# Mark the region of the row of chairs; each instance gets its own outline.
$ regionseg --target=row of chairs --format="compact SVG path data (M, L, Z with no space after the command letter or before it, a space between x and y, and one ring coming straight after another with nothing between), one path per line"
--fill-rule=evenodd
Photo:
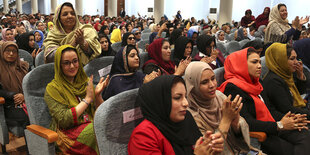
M230 54L236 51L237 51L241 50L243 46L249 42L251 41L249 39L245 39L239 42L235 41L231 41L224 44L222 43L217 43L216 45L218 49L222 52L225 57L226 57ZM263 43L263 40L259 38L256 38L254 41L256 42Z

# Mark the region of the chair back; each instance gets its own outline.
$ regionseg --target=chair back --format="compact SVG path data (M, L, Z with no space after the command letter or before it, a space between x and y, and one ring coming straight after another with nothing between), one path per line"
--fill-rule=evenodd
M134 129L143 119L142 114L140 109L140 105L136 105L135 101L138 94L138 88L126 91L111 97L99 106L96 111L94 119L94 129L100 154L108 154L127 155L127 145L130 139L131 134Z
M224 74L225 72L224 67L221 67L214 70L215 77L217 81L217 85L218 87L225 81Z
M241 50L240 44L236 41L233 41L226 43L226 49L228 53L229 54L230 54L236 51Z
M113 43L111 46L114 51L117 52L122 48L122 44L121 46L122 42L115 42L117 43Z
M146 30L145 28L142 32L142 34L145 33L151 33L151 29L146 28Z
M20 59L22 59L24 61L28 62L29 65L32 69L33 67L33 59L32 55L28 52L22 49L20 49L18 50Z
M44 51L42 51L36 56L35 61L35 67L37 67L45 63L44 60Z
M245 39L239 42L241 48L246 44L251 41L249 39Z
M149 42L148 38L147 40L140 40L138 43L138 48L143 49L141 50L145 51L145 45L149 43Z
M150 37L151 33L142 33L141 35L141 39L144 40L149 40L149 35Z
M263 79L268 72L269 70L267 66L266 67L266 63L265 56L261 57L261 67L262 65L261 70L262 68L260 78Z
M228 54L227 50L226 49L226 48L223 43L219 42L215 44L217 45L216 46L218 50L222 52L222 54L226 57Z
M103 56L105 57L96 58L91 61L86 65L84 67L84 71L86 72L87 76L89 76L93 75L93 82L96 86L99 83L101 76L105 76L104 77L110 73L110 71L108 70L106 70L109 65L112 65L114 58L114 56ZM104 71L109 71L107 72L102 72Z

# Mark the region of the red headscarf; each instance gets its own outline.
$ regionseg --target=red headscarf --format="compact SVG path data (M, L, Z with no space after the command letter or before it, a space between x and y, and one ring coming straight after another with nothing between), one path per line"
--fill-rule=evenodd
M259 81L259 78L255 78L253 82L251 78L248 71L247 56L247 52L248 48L241 50L233 53L228 56L225 61L224 67L225 71L224 77L226 80L218 89L223 93L228 83L232 83L241 89L249 94L252 98L254 100L256 113L256 119L262 121L268 121L275 122L274 118L273 118L265 104L258 96L262 92L263 88Z
M162 51L161 51L164 38L161 38L157 39L150 44L148 48L148 52L149 56L151 59L146 62L143 67L144 68L147 64L152 63L156 64L157 65L161 68L166 72L169 74L174 74L175 70L175 66L173 62L171 60L167 61L164 61L162 58Z
M269 21L270 8L269 7L265 7L264 10L267 9L268 9L268 13L269 11L268 15L265 15L264 12L257 17L256 20L256 26L257 30L261 25L263 25L267 26Z

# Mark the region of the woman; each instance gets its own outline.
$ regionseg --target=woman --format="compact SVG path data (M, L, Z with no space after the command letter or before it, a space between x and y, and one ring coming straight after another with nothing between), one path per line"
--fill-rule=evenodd
M109 30L110 34L112 33L114 29L117 29L117 26L114 24L111 25Z
M47 31L49 32L53 30L54 26L53 22L48 22L48 26Z
M101 55L100 53L99 57L106 56L115 56L116 52L112 49L110 40L108 36L104 34L99 34L99 41L101 45L101 50L102 48Z
M117 42L121 42L122 40L121 30L119 29L114 29L111 34L111 42L112 44Z
M196 45L197 41L196 42L198 35L198 30L194 29L189 29L187 33L187 37L193 41L194 45Z
M250 40L248 37L248 33L246 28L241 27L241 28L238 29L237 34L237 38L234 40L238 41L238 42L243 40L246 39Z
M208 35L202 34L204 35L200 35L197 39L197 47L199 51L194 57L194 60L198 61L202 61L207 63L214 69L218 68L223 66L225 59L223 55L220 50L215 49L216 45L215 37L212 37Z
M245 118L249 126L250 131L259 132L265 132L267 135L267 139L263 142L261 144L263 152L269 154L286 154L290 155L305 154L309 153L310 135L308 129L306 126L307 123L305 115L295 115L289 112L285 114L277 110L269 101L259 80L261 72L260 56L251 48L247 48L240 51L235 52L229 55L226 59L224 67L225 68L225 72L224 76L226 80L218 89L227 95L230 94L234 97L238 95L242 97L243 106L240 113L243 118Z
M135 36L133 33L129 32L128 32L124 34L122 40L122 47L126 47L125 46L130 44L131 45L136 45Z
M141 87L142 84L148 82L152 80L158 76L156 72L152 72L151 74L147 75L137 71L139 68L140 64L140 60L139 56L138 51L134 45L126 45L123 50L118 52L115 56L110 73L111 80L110 81L104 93L103 98L105 100L124 91Z
M179 76L162 76L155 79L149 83L144 85L140 88L136 102L141 108L142 113L145 118L133 131L128 145L128 155L143 154L184 155L194 154L198 155L202 154L207 155L214 151L213 153L218 153L222 151L223 144L223 139L220 133L213 134L209 131L205 134L203 143L200 139L201 134L191 114L187 111L188 103L186 99L185 81ZM210 141L210 137L212 137L212 142Z
M306 87L307 79L303 71L303 67L302 62L297 60L297 56L295 50L291 46L284 44L278 43L274 43L267 49L265 55L266 61L266 65L269 70L268 74L264 78L264 86L267 95L271 102L280 112L285 113L290 111L293 113L298 113L307 114L308 119L310 119L310 110L306 106L300 94L302 94L306 91ZM293 79L293 73L296 72L297 78Z
M36 46L35 42L35 38L33 33L24 33L20 35L16 42L17 42L19 49L22 49L28 52L32 55L33 58L35 58L40 51L41 53L41 49L37 47L34 46Z
M50 129L57 132L59 137L56 143L60 151L64 154L98 154L98 150L92 123L95 110L103 101L101 94L103 89L105 88L108 82L107 78L104 82L102 78L96 88L93 87L93 77L88 78L83 68L77 49L70 45L62 45L57 50L55 54L55 78L47 85L44 99L48 107L52 120L50 125Z
M169 39L169 41L172 49L173 47L171 46L175 46L176 41L181 35L182 37L182 30L180 29L174 29Z
M39 47L40 48L42 48L42 45L44 40L44 36L43 32L39 30L35 30L33 33L35 37L35 41Z
M24 110L25 102L22 86L22 82L24 77L28 72L29 65L27 62L21 61L18 52L18 48L17 44L11 41L7 41L3 43L1 48L0 61L0 96L5 98L5 104L3 105L6 124L7 122L8 127L14 127L19 126L25 128L29 124L29 120L27 115Z
M241 22L241 26L244 27L249 27L253 25L255 26L255 18L252 14L252 11L249 9L245 11L245 16L242 17Z
M178 38L175 43L174 55L173 56L174 60L174 64L177 66L178 66L181 60L185 60L187 57L191 57L191 54L193 50L193 44L192 40L191 40L188 38L184 36L182 36Z
M74 9L72 3L66 2L56 8L55 15L53 22L55 26L53 30L49 32L47 37L44 41L43 46L45 46L44 56L46 63L53 62L55 53L58 47L62 45L69 44L76 47L77 51L80 56L80 60L84 66L91 60L100 55L101 50L99 41L98 40L98 36L96 30L89 24L84 25L80 23Z
M298 15L292 23L292 26L289 25L287 17L288 16L287 9L286 5L280 3L273 7L271 10L269 18L269 22L266 29L265 38L264 42L267 43L279 42L286 43L291 40L298 40L302 29L302 25L308 22L309 21L309 17L304 18L306 19L300 18L299 20Z
M265 36L266 26L265 25L261 25L260 27L259 25L257 32L255 33L255 37L258 38L262 38L263 41Z
M270 9L269 7L265 7L264 10L264 12L257 17L256 20L256 28L258 28L262 25L263 25L267 26L268 24L269 19Z
M158 38L160 39L156 39L153 43L149 45L148 50L150 60L147 61L143 66L143 73L148 74L152 73L153 71L158 72L159 72L159 75L167 74L168 75L172 74L177 75L183 75L185 70L187 66L191 60L192 59L188 57L187 59L183 60L181 60L178 67L176 68L175 64L170 60L171 54L171 50L170 45L168 40L163 38Z
M297 55L297 59L300 60L302 60L302 62L309 70L310 66L310 38L306 38L306 39L296 41L293 46L294 49Z
M2 33L1 31L2 36L2 40L0 41L0 45L7 41L11 41L15 42L14 33L13 35L13 30L9 28L6 28L2 29Z
M224 94L217 90L217 82L215 78L215 75L211 67L207 64L203 62L191 62L185 72L185 80L187 88L187 94L189 105L189 110L193 116L200 131L203 135L207 130L214 132L221 132L226 140L224 144L224 150L222 154L240 154L249 152L250 148L249 130L247 124L244 119L240 117L239 113L242 108L241 97L237 96L234 99L230 96L226 97ZM231 103L230 99L234 100Z
M216 42L219 43L224 43L222 44L227 43L227 40L225 40L225 32L222 30L218 30L220 31L217 31L215 35L216 39Z
M109 35L110 33L109 29L107 25L103 25L98 33L98 34L102 34Z

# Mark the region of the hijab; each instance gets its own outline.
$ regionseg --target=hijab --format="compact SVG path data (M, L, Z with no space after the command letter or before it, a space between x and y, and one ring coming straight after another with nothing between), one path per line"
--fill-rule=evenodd
M171 34L169 41L171 45L175 44L176 40L181 36L182 36L182 30L180 29L174 29L172 33Z
M48 31L51 31L54 26L53 22L48 22Z
M209 70L213 71L211 67L206 63L198 61L195 62L191 62L186 69L185 74L185 79L187 91L188 100L189 104L189 108L193 110L195 112L193 113L198 113L204 121L205 122L214 129L217 129L220 123L222 116L221 108L223 99L227 97L223 94L217 91L216 93L216 97L212 99L205 99L201 93L200 90L200 84L202 72L208 69Z
M22 93L23 92L22 87L22 82L24 77L27 73L28 72L29 64L26 62L20 60L19 54L17 54L16 61L12 63L8 63L8 62L4 60L4 53L5 49L9 46L14 46L17 50L18 52L18 48L17 44L12 41L7 41L2 44L0 58L0 82L4 89L5 90L14 92L18 93Z
M102 37L105 38L106 38L108 42L109 46L108 44L108 51L103 51L103 48L102 51L99 57L106 56L114 56L115 54L115 50L114 52L111 46L112 44L108 36L104 34L99 34L104 36Z
M210 36L205 34L202 35L198 36L197 41L197 47L200 52L208 56L210 56L211 53L207 53L206 47L207 48L208 46L209 48L213 40L215 46L216 48L216 43L215 38L214 36Z
M39 41L35 41L39 46L39 48L42 48L42 45L44 40L44 36L43 32L39 30L36 30L33 32L34 36L36 32L40 32L39 33L41 37L41 40Z
M265 16L264 12L257 17L256 20L256 27L259 27L263 25L267 26L268 24L269 19L270 9L269 7L265 7L264 10L265 12L265 9L268 9L268 14L266 15Z
M293 47L297 54L297 59L301 59L304 65L306 65L309 69L310 67L310 38L306 38L306 39L299 40L294 43Z
M151 44L154 40L156 37L158 33L159 32L152 32L150 36L149 37L149 44Z
M12 31L13 34L13 30L9 28L5 28L1 30L3 31L1 32L2 36L2 41L7 42L5 41L9 41L6 39L6 33L8 30ZM13 38L14 40L13 41L15 42L14 36Z
M171 90L173 82L177 78L184 83L184 81L181 76L167 75L162 76L158 77L148 83L143 85L139 90L138 95L136 100L136 104L141 105L141 110L144 117L155 125L160 131L168 140L171 144L173 148L176 155L183 155L193 154L192 146L195 145L196 140L201 136L201 134L191 114L187 110L185 118L183 121L176 123L171 121L170 118L171 106L172 108Z
M19 49L22 49L28 51L30 53L32 53L34 49L35 48L30 47L29 44L29 40L30 36L34 36L34 34L29 32L27 32L22 34L18 37L17 42Z
M162 47L164 39L165 38L158 38L160 39L156 39L153 43L149 45L148 50L149 57L152 58L146 62L143 67L150 63L153 63L157 65L169 74L174 74L175 70L175 66L173 62L171 60L167 61L167 62L162 59Z
M193 51L193 44L192 40L191 40L188 38L184 36L180 36L176 41L175 43L174 56L173 55L175 63L176 61L178 62L182 60L183 58L185 61L186 57L184 55L187 44L190 43L192 44L192 48L191 48Z
M121 42L122 41L121 34L121 30L119 29L114 29L111 34L111 41L112 43Z
M304 107L306 106L303 100L300 95L298 90L294 82L293 75L294 74L290 72L288 64L287 49L287 45L285 44L277 43L273 43L272 45L268 47L265 54L266 62L266 66L273 72L279 76L285 81L288 86L291 93L294 99L293 104L294 107Z
M108 26L107 25L103 25L99 31L98 34L105 34L106 35L104 31L106 31L104 30L108 28ZM110 31L109 30L109 32L110 32Z
M131 34L132 35L135 37L133 33L129 32L128 32L124 34L122 40L122 45L123 47L127 45L127 40Z
M44 55L45 59L50 54L54 52L59 46L67 44L70 44L75 38L74 36L77 29L82 29L84 32L84 37L85 41L87 41L89 47L93 52L93 54L89 56L90 55L85 54L85 53L79 45L76 46L76 49L83 65L85 65L91 60L98 56L101 52L101 48L100 44L98 40L98 36L97 32L93 27L92 25L88 24L82 24L80 23L76 12L75 21L75 26L71 32L70 33L66 33L62 25L60 20L61 10L62 9L64 5L71 5L73 10L75 11L71 3L67 2L65 2L57 7L55 11L55 16L53 20L54 25L55 24L53 29L48 33L47 38L43 41L43 46L45 46Z
M55 75L53 80L47 85L46 90L46 94L47 92L50 96L52 98L59 103L63 104L71 108L76 106L80 103L79 102L76 97L85 98L88 80L88 78L83 68L82 61L81 63L80 58L78 54L77 54L79 61L79 68L77 73L72 84L66 77L62 70L61 65L61 58L64 50L68 48L71 48L76 50L73 46L69 45L61 45L57 50L55 54L55 58L54 65ZM93 108L90 108L91 106L87 109L88 114L91 114L91 121L93 117L92 114L94 113ZM90 104L94 105L94 101Z
M246 39L248 39L248 37L246 36L244 36L244 28L242 27L240 28L239 28L237 32L238 34L239 41Z
M224 68L225 70L224 77L226 81L217 89L224 93L227 83L231 83L235 85L242 90L249 94L254 101L256 114L256 119L262 121L268 121L275 122L274 118L273 118L264 102L259 98L260 93L263 91L263 87L259 81L259 77L255 78L253 77L251 78L248 71L247 56L248 48L229 54L225 61Z

